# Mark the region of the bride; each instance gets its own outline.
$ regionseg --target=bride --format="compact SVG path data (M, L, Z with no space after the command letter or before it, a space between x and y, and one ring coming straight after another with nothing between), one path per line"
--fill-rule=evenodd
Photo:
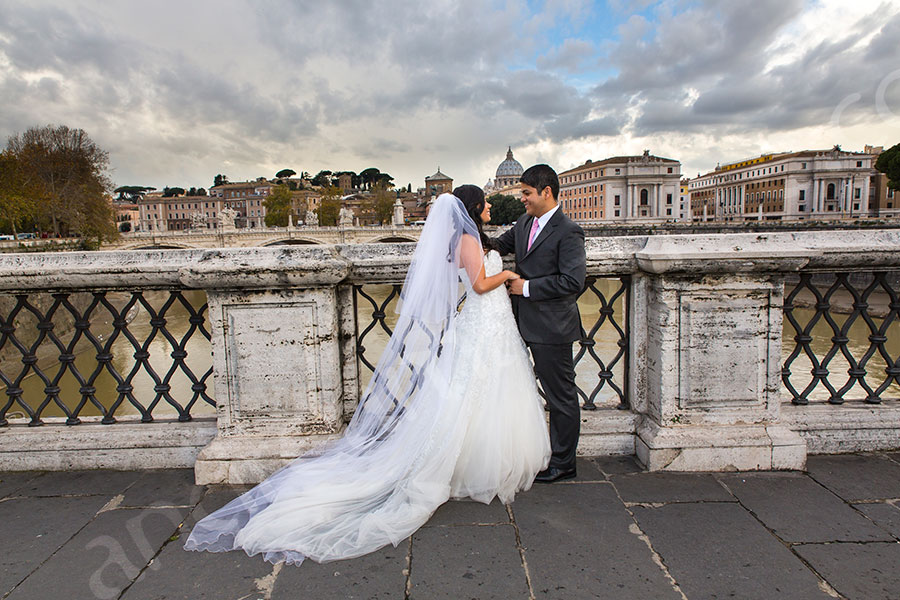
M519 276L502 268L501 260L481 226L490 219L490 208L480 187L465 185L439 197L430 210L402 290L397 324L355 413L342 437L318 451L298 458L249 491L195 524L184 549L216 552L242 549L249 555L262 554L266 561L299 564L307 557L319 562L362 556L390 543L395 546L423 525L447 499L468 497L489 504L495 496L505 503L513 501L516 492L529 489L536 474L547 466L550 454L548 432L526 348L518 334L504 283ZM466 290L466 301L458 313L460 278Z

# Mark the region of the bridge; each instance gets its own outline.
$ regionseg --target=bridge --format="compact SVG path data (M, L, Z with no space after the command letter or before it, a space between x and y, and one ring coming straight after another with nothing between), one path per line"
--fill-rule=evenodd
M123 233L118 241L104 244L103 250L174 249L192 249L211 248L330 244L353 244L414 242L418 240L423 226L409 226L331 227L305 226L274 228L233 229L229 231L217 230L175 231Z

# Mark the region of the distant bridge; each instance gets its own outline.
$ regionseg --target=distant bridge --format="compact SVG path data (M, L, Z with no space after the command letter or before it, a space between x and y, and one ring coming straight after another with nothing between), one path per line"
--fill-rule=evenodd
M418 241L422 226L385 227L310 227L304 226L287 228L263 228L239 229L230 231L212 230L124 233L118 241L102 245L104 250L173 249L274 246L283 245L388 243L411 242Z

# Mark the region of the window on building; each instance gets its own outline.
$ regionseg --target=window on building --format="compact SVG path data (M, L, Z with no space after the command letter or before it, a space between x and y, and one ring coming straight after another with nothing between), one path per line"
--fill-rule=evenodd
M672 167L668 167L667 169L667 173L671 174L672 172L673 174L673 169Z
M618 209L614 210L614 215L615 217L619 217L620 215L620 211L621 210ZM890 205L889 206L890 208Z
M802 204L798 206L798 211L801 212L805 212L806 207L804 207L806 206Z
M860 206L859 203L854 203L853 207L855 211L856 210L859 210Z
M808 163L804 162L800 164L802 169L807 169L807 164Z
M642 189L640 193L640 204L643 205L648 205L648 200L649 194L647 189Z
M800 190L799 193L799 201L805 201L805 190Z
M855 188L854 191L854 198L856 199L860 199L861 197L861 188Z
M672 209L671 208L667 208L666 211L666 213L669 217L672 213Z
M616 206L620 206L620 195L615 195L614 198L614 205Z
M834 200L835 198L835 192L836 188L834 183L829 183L827 187L826 198L826 199L830 200Z
M859 168L863 166L862 163L862 161L857 161L856 166Z
M672 204L672 200L673 196L671 193L668 193L667 196L667 204Z
M615 174L618 175L620 174L620 169L618 168L615 169Z

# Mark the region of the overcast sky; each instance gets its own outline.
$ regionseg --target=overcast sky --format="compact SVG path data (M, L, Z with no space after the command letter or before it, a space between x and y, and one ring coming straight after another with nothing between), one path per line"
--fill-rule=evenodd
M0 0L0 131L2 140L31 126L53 123L82 128L110 153L111 175L115 185L210 186L215 173L225 173L232 181L272 175L282 167L299 171L380 169L394 175L396 184L418 187L439 167L458 183L485 184L511 145L523 166L545 161L561 171L591 159L644 151L681 161L686 176L762 152L841 147L860 151L865 143L888 147L900 141L900 1L836 0L609 1L549 0L543 2L324 0L302 1L222 0L86 1Z

